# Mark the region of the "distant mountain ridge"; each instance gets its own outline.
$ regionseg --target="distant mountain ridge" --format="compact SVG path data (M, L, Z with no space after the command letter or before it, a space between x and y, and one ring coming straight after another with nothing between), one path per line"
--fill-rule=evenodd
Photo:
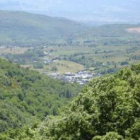
M80 43L87 42L94 42L94 44L99 44L99 42L103 42L101 40L108 42L108 40L103 38L105 37L103 36L107 36L111 38L109 40L115 39L116 41L114 42L118 42L118 39L116 35L118 34L121 42L121 37L123 37L126 42L127 38L124 38L124 34L127 37L129 36L134 42L134 36L125 30L128 28L140 26L138 25L118 24L106 25L99 27L88 26L84 24L71 20L63 18L46 16L45 15L33 14L25 12L17 11L6 11L1 10L0 13L0 46L4 45L7 46L11 46L32 47L40 47L46 45L60 45L58 44L68 45ZM116 36L116 39L114 37L112 36Z
M73 1L75 0L66 0L68 1L62 0L41 0L39 3L32 0L28 1L23 0L17 1L19 0L1 0L0 3L0 9L7 10L19 10L42 14L53 16L64 17L70 18L79 21L83 21L90 22L88 21L105 22L109 22L113 23L116 22L120 23L125 22L129 23L136 22L140 22L139 13L140 15L140 1L138 0L100 0L96 1L90 0L85 1L81 0Z
M77 31L80 31L83 27L83 25L78 23L74 21L63 18L52 17L41 15L31 14L24 12L2 11L1 9L0 14L0 32L1 30L0 39L0 45L7 45L11 44L16 45L21 45L22 43L25 45L39 45L40 43L45 44L50 42L60 41L60 42L64 39L66 39L73 33Z

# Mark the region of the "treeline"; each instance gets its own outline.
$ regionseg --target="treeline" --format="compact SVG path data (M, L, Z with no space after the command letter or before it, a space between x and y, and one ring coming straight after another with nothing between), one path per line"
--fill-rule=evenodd
M2 140L13 140L11 139L18 140L22 139L35 140L79 140L138 140L140 137L140 64L138 65L134 65L130 68L126 68L121 70L113 75L108 75L95 79L89 83L75 99L71 103L61 115L56 117L49 117L43 122L37 126L34 125L32 128L23 128L22 130L10 131L6 134L3 134Z
M39 74L38 72L27 69L20 68L20 66L18 65L13 64L4 60L0 59L0 132L3 132L11 128L14 129L18 127L21 127L25 125L30 125L36 123L34 122L39 122L49 115L58 115L60 107L66 105L69 100L75 96L79 92L80 88L80 86L76 84L71 84L52 79L44 75Z

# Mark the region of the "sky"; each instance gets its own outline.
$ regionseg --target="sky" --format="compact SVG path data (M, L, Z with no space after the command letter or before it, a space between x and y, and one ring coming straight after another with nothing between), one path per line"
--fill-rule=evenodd
M85 21L132 21L138 21L140 20L139 16L140 12L140 0L0 0L0 9L3 10L14 10L27 11L29 12L43 14L53 16L70 18L71 19ZM132 19L133 15L135 17Z

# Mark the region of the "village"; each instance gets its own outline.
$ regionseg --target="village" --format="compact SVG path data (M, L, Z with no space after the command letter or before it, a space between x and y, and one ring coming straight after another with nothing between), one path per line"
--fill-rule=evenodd
M65 61L62 61L60 56L54 56L50 53L52 52L43 51L43 54L42 52L40 56L39 54L39 61L40 61L45 65L43 66L48 66L50 68L49 71L43 70L45 75L52 77L52 78L61 80L66 82L75 83L75 82L81 85L85 85L87 83L92 79L101 75L98 73L93 72L93 71L86 70L82 69L84 68L76 69L76 67L79 67L79 65L75 63L71 62L68 63L71 63L73 65L73 67L70 66L67 64L65 64L69 61L63 62ZM15 46L10 48L10 47L1 46L1 52L2 54L7 53L7 54L11 53L16 54L26 54L28 50L27 48L20 48ZM63 73L60 73L60 69L59 71L51 69L53 68L53 67L57 69L57 67L61 68L60 67L65 69ZM37 59L36 61L35 57L31 63L31 64L35 64L39 63ZM75 67L76 70L72 72L68 71L72 69L73 69L74 66ZM30 48L30 50L33 50L35 48ZM13 59L15 63L15 61L17 59ZM29 64L30 68L32 67ZM27 60L27 57L26 58ZM53 65L54 64L56 65Z
M99 77L100 75L100 74L88 72L89 71L79 71L75 73L72 73L68 72L62 75L58 73L43 73L51 77L56 79L60 79L60 80L72 83L76 83L75 82L81 85L83 85L87 83L91 80L96 77Z
M30 51L26 48L20 48L15 46L10 48L11 47L6 47L4 46L0 48L1 50L1 56L3 56L3 54L8 54L8 56L10 56L9 54L15 54L16 57L16 54L22 54L22 56L26 56L27 61L26 61L28 65L27 66L28 67L32 69L37 70L42 73L55 79L58 79L66 82L73 83L77 83L81 85L84 85L94 78L100 76L100 74L93 71L87 70L85 70L83 66L77 63L72 62L70 61L66 61L62 60L61 56L57 55L51 55L53 54L49 51L43 51L42 49L42 53L39 53L37 61L36 58L33 58L31 62L28 64L28 55L25 55ZM13 57L13 62L18 63L20 63L17 61L21 59L21 56L20 59L14 59ZM34 48L30 48L30 50L31 52L36 54L34 50ZM43 63L43 67L40 68L40 61L42 65ZM31 56L29 56L29 60L31 60ZM24 66L23 64L22 67L24 67ZM22 58L25 59L25 57ZM62 69L63 71L63 72L61 71ZM25 66L26 67L26 64Z

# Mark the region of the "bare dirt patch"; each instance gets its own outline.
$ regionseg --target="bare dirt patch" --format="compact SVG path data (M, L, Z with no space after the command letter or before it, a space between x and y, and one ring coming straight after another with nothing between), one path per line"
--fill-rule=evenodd
M127 29L128 32L133 33L140 33L140 27L135 27L137 28L131 28Z
M14 54L23 54L24 53L29 49L27 48L14 47L12 48L0 48L0 53L9 54L7 53Z

